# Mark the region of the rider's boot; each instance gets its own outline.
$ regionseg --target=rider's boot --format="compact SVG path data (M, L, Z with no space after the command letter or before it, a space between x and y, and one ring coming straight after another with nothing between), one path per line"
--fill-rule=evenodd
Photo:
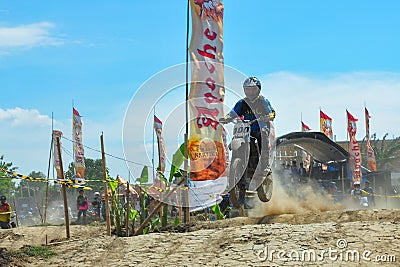
M264 153L261 156L255 172L251 180L249 187L249 191L251 191L255 192L264 180L265 179L270 179L272 182L271 175L272 171L270 167L269 166L269 153Z

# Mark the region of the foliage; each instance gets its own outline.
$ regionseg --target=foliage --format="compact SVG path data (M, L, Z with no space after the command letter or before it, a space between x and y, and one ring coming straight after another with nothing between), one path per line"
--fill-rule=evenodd
M57 255L58 254L47 247L43 246L35 246L27 245L15 251L14 252L15 255L21 255L34 257L47 258Z
M12 181L13 176L7 173L0 170L0 194L3 195L7 195L6 192L9 192L10 188L14 186L14 184ZM4 161L4 155L0 156L0 168L11 171L14 171L19 168L14 166L13 167L13 163ZM9 194L8 197L10 197Z
M85 158L85 178L89 184L90 187L95 191L102 191L103 189L103 183L101 182L89 182L92 180L102 181L103 179L103 172L102 159L97 159ZM74 168L74 164L75 163L71 162L68 167L68 169L65 175L67 179L74 179L75 175L73 174L75 173ZM109 176L109 171L107 167L106 171L106 175Z
M398 170L399 160L400 162L400 137L395 138L388 141L388 133L386 133L381 140L374 134L371 137L370 142L375 154L376 163L378 171L383 170L387 170L394 171ZM367 159L367 155L364 155L362 160L366 165ZM362 147L362 151L366 151L366 149ZM365 141L363 145L365 147Z
M225 215L222 213L218 204L216 204L212 207L212 211L216 214L218 219L220 220L225 219Z
M137 179L137 180L141 185L144 184L148 183L148 176L149 178L148 171L148 167L146 166L144 166L142 170L140 178Z

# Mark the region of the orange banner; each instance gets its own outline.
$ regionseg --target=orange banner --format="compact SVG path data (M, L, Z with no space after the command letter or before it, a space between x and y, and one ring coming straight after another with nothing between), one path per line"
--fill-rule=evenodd
M365 108L365 112L366 130L366 134L367 152L367 168L372 171L376 171L377 170L376 166L376 162L375 155L374 151L370 143L370 139L369 128L370 127L369 118L371 118L367 109L368 108Z
M222 128L218 123L218 118L223 117L223 102L225 93L224 84L224 61L222 52L223 48L223 6L222 1L205 1L191 0L192 28L192 36L189 50L192 63L191 74L191 84L189 97L191 114L189 144L190 166L190 179L193 181L215 180L221 177L225 172L226 165L225 152L222 136Z
M74 156L75 160L74 164L75 170L75 176L76 174L75 180L78 182L83 182L84 180L85 165L84 158L84 150L82 142L82 124L81 117L79 113L76 109L73 108L73 128L74 150Z

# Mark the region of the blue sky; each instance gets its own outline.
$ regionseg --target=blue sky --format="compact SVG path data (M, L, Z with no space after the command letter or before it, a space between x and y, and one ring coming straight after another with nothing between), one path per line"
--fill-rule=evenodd
M25 174L33 170L46 172L51 128L51 114L54 113L54 127L64 131L65 136L71 136L72 102L83 116L83 139L86 145L99 149L99 134L104 131L107 152L117 156L123 156L122 139L122 128L125 112L132 97L140 86L156 73L185 61L186 21L186 1L42 1L0 0L0 130L0 154L19 167L19 171ZM333 130L337 140L346 140L346 108L359 120L357 138L362 139L365 134L363 110L366 103L371 115L371 133L376 133L380 138L386 133L396 137L400 135L399 101L400 95L400 40L398 32L400 22L398 1L259 1L225 1L224 34L224 50L225 64L247 75L258 76L263 82L263 94L268 97L277 112L276 125L277 135L300 130L300 118L314 130L319 130L319 108L333 118ZM109 158L108 163L112 175L128 175L125 165L119 160ZM176 136L166 136L168 154L173 154L176 144ZM99 153L87 149L87 157L100 158ZM133 160L147 164L137 147L137 157ZM234 102L235 97L227 93L226 102ZM166 107L159 114L160 119L165 120ZM173 96L185 98L179 91ZM72 161L65 154L66 162ZM67 149L72 145L65 143Z

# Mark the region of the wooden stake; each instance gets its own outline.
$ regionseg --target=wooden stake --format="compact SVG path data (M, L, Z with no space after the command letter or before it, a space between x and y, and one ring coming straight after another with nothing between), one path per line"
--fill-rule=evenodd
M110 216L109 203L108 195L107 182L106 163L104 148L103 134L102 133L100 139L101 143L102 159L103 177L103 181L105 200L106 217L107 231L107 235L110 236L111 236Z
M125 219L126 237L130 236L129 235L129 222L130 202L129 200L130 196L130 186L129 182L127 182L126 197L126 206L125 213L126 217Z
M64 212L66 228L66 238L69 239L70 239L69 217L68 210L67 198L66 191L66 187L65 183L63 183L62 186L62 193L64 205ZM63 182L66 182L65 181L65 177L63 169L62 156L60 143L60 139L61 138L57 137L57 146L59 153L60 170L62 175L63 175Z

